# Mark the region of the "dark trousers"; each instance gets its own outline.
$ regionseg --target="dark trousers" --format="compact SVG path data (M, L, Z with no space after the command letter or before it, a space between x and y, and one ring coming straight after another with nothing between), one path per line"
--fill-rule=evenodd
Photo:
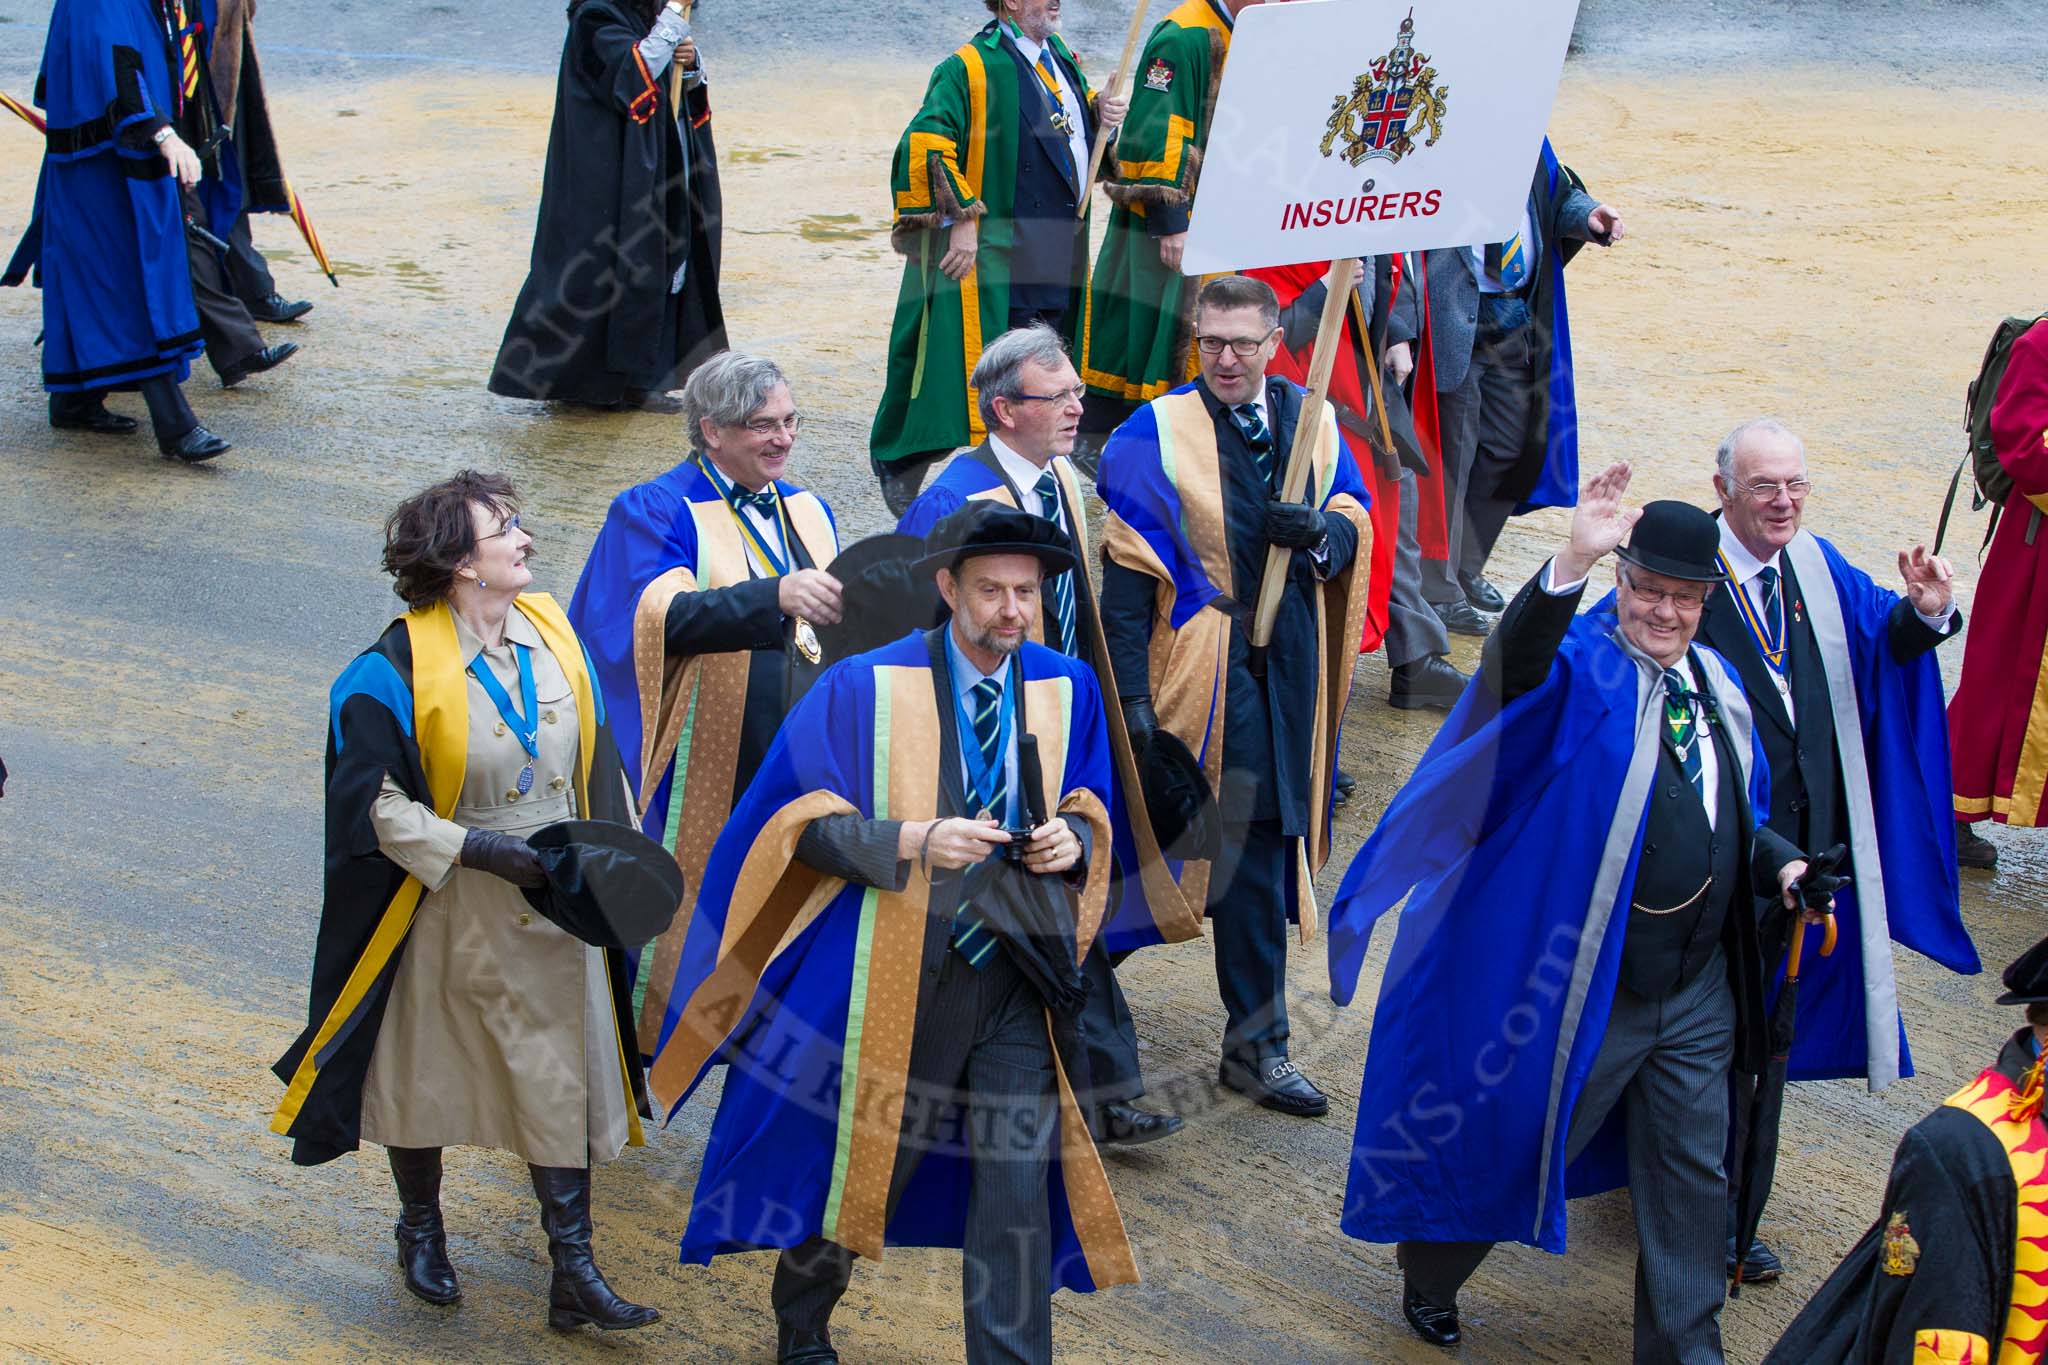
M227 266L215 248L188 232L187 243L193 294L208 360L218 374L224 375L263 348L264 342L248 309L236 292ZM184 213L203 225L206 214L195 190L188 188L182 191Z
M1097 942L1081 964L1088 983L1088 994L1080 1018L1080 1032L1089 1062L1089 1091L1081 1098L1084 1107L1133 1100L1144 1094L1135 1026L1114 970L1128 954L1119 954L1112 958Z
M1639 1248L1635 1275L1634 1365L1723 1365L1719 1318L1725 1293L1723 1235L1727 1187L1721 1160L1728 1123L1728 1074L1732 1063L1735 1003L1719 953L1691 982L1654 1001L1618 986L1604 1037L1570 1120L1566 1141L1567 1161L1576 1157L1618 1104L1626 1105L1628 1174ZM1410 1286L1435 1305L1452 1306L1460 1288L1492 1248L1490 1242L1402 1242L1396 1255Z
M1223 1055L1253 1063L1260 1056L1286 1053L1289 1031L1285 987L1289 843L1278 820L1255 820L1224 826L1221 854L1212 868L1207 900L1220 996L1227 1012Z
M1414 471L1403 468L1400 480L1398 530L1389 598L1389 620L1383 649L1390 668L1449 653L1449 639L1441 618L1431 609L1424 592L1423 563L1419 548L1419 483Z
M244 212L239 214L227 239L229 246L225 264L226 272L234 294L249 308L260 304L276 292L276 286L266 260L254 245L250 227L250 214Z
M1449 555L1447 563L1423 563L1423 595L1434 604L1453 603L1466 595L1458 576L1476 579L1482 572L1517 500L1497 496L1502 480L1520 462L1533 406L1535 376L1533 367L1534 325L1529 323L1502 335L1486 327L1483 314L1470 368L1460 388L1439 394Z
M945 951L929 1004L921 1006L911 1049L903 1128L889 1193L891 1216L917 1163L931 1150L966 1150L973 1160L961 1281L968 1365L990 1362L1043 1362L1051 1360L1051 1233L1048 1203L1048 1164L1059 1123L1055 1073L1043 1002L999 948L978 971L953 952ZM772 1300L777 1319L801 1330L822 1330L849 1282L854 1253L820 1237L782 1251L774 1274Z
M1008 328L1012 330L1038 322L1042 322L1056 330L1062 327L1067 310L1065 306L1055 308L1011 308L1008 317Z
M187 402L177 381L168 376L158 376L135 385L147 406L154 435L161 441L177 440L199 425L197 417ZM52 418L86 418L103 404L109 389L50 394L50 410Z

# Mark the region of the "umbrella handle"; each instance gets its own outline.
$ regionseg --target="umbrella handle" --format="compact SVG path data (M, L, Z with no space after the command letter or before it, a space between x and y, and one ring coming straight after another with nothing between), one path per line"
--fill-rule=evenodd
M1806 925L1803 918L1795 923L1792 940L1787 956L1786 981L1795 981L1799 978L1800 968ZM1838 926L1835 914L1831 912L1825 916L1823 939L1820 951L1822 958L1831 956L1836 947L1838 938Z

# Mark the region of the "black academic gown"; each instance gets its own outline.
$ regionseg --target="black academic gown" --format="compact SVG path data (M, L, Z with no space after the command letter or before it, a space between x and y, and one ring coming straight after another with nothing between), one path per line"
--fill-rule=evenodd
M563 55L529 275L514 308L488 385L504 396L609 405L619 402L627 389L663 390L679 384L692 367L727 345L718 291L721 200L705 87L686 92L680 113L668 102L669 73L655 77L652 106L643 100L648 88L635 50L649 29L622 0L573 0ZM687 266L683 290L669 293L676 271Z
M1878 1218L1794 1321L1766 1359L1764 1365L1916 1365L1915 1339L1920 1332L1973 1333L1990 1344L1990 1360L1998 1359L2014 1283L2018 1189L2005 1147L1984 1123L1960 1107L1942 1106L1908 1130L1897 1149ZM1994 1068L2016 1083L2033 1062L2028 1046L2032 1029L2022 1029L2004 1045ZM1904 1257L1888 1256L1887 1237L1897 1238L1896 1214L1914 1249Z

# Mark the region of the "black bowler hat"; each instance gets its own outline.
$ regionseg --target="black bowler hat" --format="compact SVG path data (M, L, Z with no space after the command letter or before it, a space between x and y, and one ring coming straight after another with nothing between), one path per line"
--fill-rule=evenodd
M1214 795L1199 761L1181 738L1162 728L1155 731L1135 758L1140 786L1156 842L1165 856L1179 860L1214 860L1220 851L1221 827Z
M549 825L528 836L547 877L547 884L522 892L534 909L575 937L600 948L637 951L667 929L679 911L686 891L685 878L675 859L662 845L631 826L598 820L566 820Z
M1994 1002L2000 1005L2029 1004L2048 1000L2048 938L2044 938L2004 969L2002 978L2007 990Z
M917 536L889 533L867 537L842 550L827 571L842 584L842 617L837 625L814 624L825 664L886 645L912 632L931 628L940 618L944 609L931 573L919 569L926 542Z
M925 554L915 567L922 576L934 576L939 569L956 570L967 559L981 555L1026 554L1039 558L1044 575L1052 576L1078 567L1071 540L1065 532L1048 519L986 500L970 503L937 522L925 538Z
M1708 513L1688 503L1672 500L1659 500L1646 503L1632 531L1629 543L1616 551L1620 558L1649 571L1677 579L1702 582L1722 582L1727 576L1717 560L1720 539L1718 523Z

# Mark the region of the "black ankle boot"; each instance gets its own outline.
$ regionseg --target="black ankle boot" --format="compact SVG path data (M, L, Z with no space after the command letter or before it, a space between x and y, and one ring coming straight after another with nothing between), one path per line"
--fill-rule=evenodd
M605 1330L625 1330L649 1325L661 1318L658 1310L624 1301L613 1292L594 1263L591 1247L592 1226L589 1209L590 1177L589 1169L530 1166L531 1178L540 1203L542 1224L548 1235L552 1268L548 1321L551 1328L568 1329L587 1323Z
M407 1289L422 1300L442 1307L456 1302L460 1296L458 1281L447 1255L445 1231L438 1200L442 1169L441 1148L416 1149L391 1147L387 1151L394 1180L402 1202L401 1217L395 1228L399 1262L403 1270Z

